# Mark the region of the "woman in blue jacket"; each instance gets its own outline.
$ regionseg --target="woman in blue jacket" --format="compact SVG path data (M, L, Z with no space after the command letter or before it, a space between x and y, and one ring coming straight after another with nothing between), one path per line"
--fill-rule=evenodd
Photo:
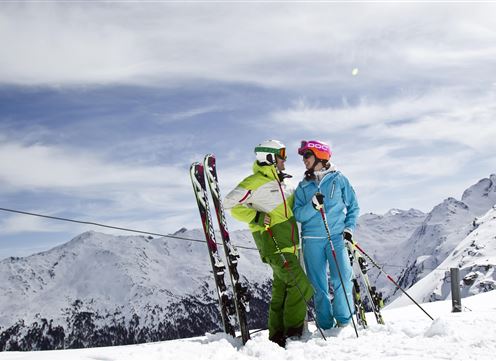
M298 151L302 157L306 168L305 177L299 184L296 190L293 210L296 220L301 223L301 229L304 259L307 274L315 290L314 301L316 312L317 322L321 328L344 327L350 322L354 308L352 293L352 271L345 243L345 238L351 240L359 212L359 208L354 191L347 178L330 163L331 152L328 144L318 141L303 141ZM333 245L335 249L338 266L335 261L331 251L331 247L320 211L323 204L325 211ZM337 265L340 271L351 310L351 315L342 287L338 272ZM331 303L327 267L329 267L334 298Z

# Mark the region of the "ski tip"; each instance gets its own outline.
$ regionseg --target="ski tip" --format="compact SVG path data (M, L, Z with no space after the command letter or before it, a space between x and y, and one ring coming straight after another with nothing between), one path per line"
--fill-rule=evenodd
M216 159L214 154L210 153L208 154L206 154L204 158L204 164L215 163Z
M203 164L202 164L198 162L195 162L191 164L190 169L190 175L193 180L195 178L199 180L201 179L197 177L202 174L203 174L203 170L204 168Z

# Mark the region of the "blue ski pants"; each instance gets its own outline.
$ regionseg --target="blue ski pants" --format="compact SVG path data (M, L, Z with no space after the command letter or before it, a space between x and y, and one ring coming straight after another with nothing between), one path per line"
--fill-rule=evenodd
M352 269L345 244L341 234L332 236L331 237L334 246L339 267L345 287L346 294L351 308L351 315L347 303L334 258L331 249L331 245L328 238L303 238L303 249L304 259L307 275L315 290L314 300L317 322L322 329L328 329L336 326L336 320L339 325L344 325L349 323L354 312L354 306L352 292ZM329 287L328 268L330 272L330 278L333 290L333 297L332 302Z

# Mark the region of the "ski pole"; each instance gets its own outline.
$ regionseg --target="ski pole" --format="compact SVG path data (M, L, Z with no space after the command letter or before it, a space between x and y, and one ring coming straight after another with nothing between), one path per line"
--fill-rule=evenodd
M338 262L334 246L332 241L330 232L323 204L320 208L320 213L327 233L328 239L330 243L333 256L337 269L339 277L344 294L345 298L350 314L351 318L357 338L359 337L358 334L357 327L355 323L351 309L350 303L347 295L344 283Z
M381 271L386 277L388 279L399 289L417 306L432 320L434 320L432 316L423 308L404 290L389 274L384 271L383 267L379 266L356 242L352 241L352 245L361 253L370 260L373 265Z
M269 234L275 245L277 251L281 256L283 262L283 266L287 269L293 280L295 285L307 307L312 316L315 321L316 326L318 329L323 339L326 340L323 332L318 323L317 319L315 315L312 311L308 302L305 298L304 295L299 286L296 277L290 267L289 263L279 247L275 237L270 226L266 223L265 228Z
M257 329L249 332L250 335L254 335L253 334L261 332L267 330L266 328L259 328L261 329Z

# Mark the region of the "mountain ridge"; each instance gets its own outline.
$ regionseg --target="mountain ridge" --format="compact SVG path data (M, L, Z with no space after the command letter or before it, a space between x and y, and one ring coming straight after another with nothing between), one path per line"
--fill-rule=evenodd
M62 348L97 346L143 342L181 337L189 337L219 330L220 324L217 297L206 246L202 243L163 237L127 236L114 236L89 230L63 244L27 257L11 257L0 261L0 350L27 350L33 347ZM450 197L437 205L427 214L413 208L408 210L392 209L382 215L370 213L360 216L354 236L356 241L380 264L406 287L417 284L439 266L456 247L479 227L486 227L475 218L496 199L496 176L492 174L466 189L462 196L463 202ZM265 327L271 284L271 272L269 267L261 262L249 230L230 232L234 244L254 249L240 248L239 270L242 282L249 285L252 296L250 318L252 328ZM395 299L394 286L375 269L369 269L369 277L389 302ZM203 239L203 230L181 228L174 234L193 239ZM37 335L36 342L25 337L33 332ZM481 271L475 268L462 276L471 279L470 272ZM444 291L431 300L447 297ZM488 282L493 275L480 279Z

